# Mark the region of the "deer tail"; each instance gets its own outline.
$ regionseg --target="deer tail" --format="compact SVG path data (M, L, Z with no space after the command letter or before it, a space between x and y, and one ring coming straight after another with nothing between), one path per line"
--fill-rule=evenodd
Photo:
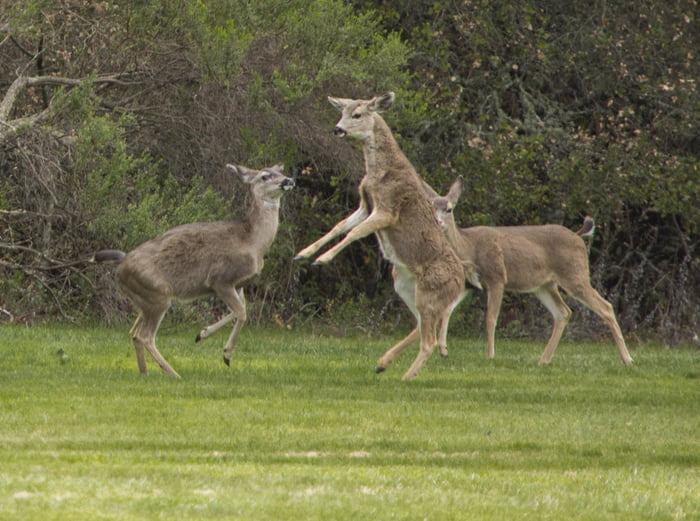
M580 229L575 233L582 237L590 237L594 234L595 228L595 222L593 218L589 216L586 216L582 225Z
M95 253L91 260L93 262L101 263L102 262L119 262L125 257L126 253L120 250L100 250Z

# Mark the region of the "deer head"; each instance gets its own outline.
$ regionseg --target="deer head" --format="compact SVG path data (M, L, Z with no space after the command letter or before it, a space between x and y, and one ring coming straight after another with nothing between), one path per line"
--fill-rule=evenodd
M238 174L242 181L250 185L254 198L258 200L262 200L265 205L272 206L279 206L279 200L283 193L293 188L295 183L292 179L285 176L282 172L284 167L282 163L259 171L246 168L246 167L227 164L226 166L233 171Z
M374 114L383 112L391 107L395 96L393 92L386 93L368 100L358 100L328 97L328 101L338 110L342 113L341 118L336 125L334 131L335 135L342 137L348 136L359 139L364 139L372 135L374 127Z
M441 197L437 196L432 199L432 203L435 214L436 221L442 230L446 230L450 227L455 225L454 220L453 210L463 190L464 184L463 176L459 176L452 184L447 194Z

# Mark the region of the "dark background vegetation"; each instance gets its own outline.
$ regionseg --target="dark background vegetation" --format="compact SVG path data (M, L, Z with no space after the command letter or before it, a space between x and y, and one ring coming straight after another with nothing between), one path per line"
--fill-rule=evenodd
M595 216L598 228L590 247L592 283L614 304L629 341L658 338L672 345L691 343L700 330L700 167L700 10L695 0L675 1L429 0L244 0L176 1L1 0L0 5L0 321L32 322L40 319L125 321L130 309L116 294L109 269L86 262L95 250L109 246L127 250L175 224L244 216L247 190L225 172L227 161L259 168L283 161L299 186L283 200L282 223L264 272L248 291L253 321L296 327L320 324L342 332L357 329L372 333L403 325L410 319L390 287L387 267L372 237L358 242L323 269L290 261L292 256L355 207L363 165L360 149L331 135L337 116L325 96L366 97L389 90L397 92L397 105L385 116L404 150L429 183L442 192L456 175L464 175L467 184L456 218L462 226L558 223L577 229L585 215ZM500 334L546 333L550 318L534 299L510 296L502 314ZM475 293L455 312L453 331L481 331L483 295ZM571 335L604 336L599 321L576 304ZM215 300L176 308L174 317L222 312Z

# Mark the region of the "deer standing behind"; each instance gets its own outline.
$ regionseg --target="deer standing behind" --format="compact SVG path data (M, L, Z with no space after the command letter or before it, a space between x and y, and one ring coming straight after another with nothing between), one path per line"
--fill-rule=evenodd
M416 341L420 341L419 353L402 379L409 380L414 379L439 342L440 354L447 355L446 338L450 314L465 295L465 270L436 223L429 200L422 188L422 182L416 171L400 149L387 125L380 114L392 106L395 94L389 93L366 100L328 98L329 102L343 114L333 130L338 137L354 137L362 142L365 162L365 174L359 186L360 204L356 211L336 224L328 233L298 253L296 259L311 258L327 243L342 234L347 234L340 242L316 259L315 264L327 264L350 243L372 233L376 234L383 256L392 263L392 274L396 291L415 316L418 326L407 336L386 352L378 362L377 372L383 372L398 355Z
M456 226L453 210L463 190L463 180L460 176L451 186L447 195L441 198L426 185L426 191L433 194L433 207L436 219L460 258L475 264L481 282L487 293L486 327L487 331L488 357L493 359L495 350L495 330L504 291L534 294L551 313L554 321L551 335L539 363L549 363L572 313L558 292L559 287L591 309L605 322L611 332L624 364L629 365L633 361L628 351L612 306L590 285L588 253L581 236L592 235L594 228L593 218L587 217L582 228L576 233L560 225L494 227L480 226L460 229Z
M147 374L144 350L148 352L165 372L176 377L180 376L160 354L155 344L155 337L161 321L173 299L189 300L212 295L219 297L230 308L230 313L217 322L204 328L197 336L196 341L204 339L235 320L235 324L224 348L224 361L229 366L239 333L247 318L245 297L242 284L260 272L263 266L263 257L270 248L278 228L280 200L283 193L294 186L294 180L281 174L284 166L280 164L259 171L228 164L229 168L250 186L254 201L247 220L187 224L176 227L126 253L118 250L101 250L93 256L96 262L119 261L115 276L118 288L138 310L138 316L130 331L135 348L140 374Z

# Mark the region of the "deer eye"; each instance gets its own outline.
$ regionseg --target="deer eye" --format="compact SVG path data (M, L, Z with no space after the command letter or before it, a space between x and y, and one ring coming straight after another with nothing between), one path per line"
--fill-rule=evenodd
M362 116L363 115L359 113L355 113L352 115L352 119L360 119Z
M261 179L264 182L266 182L270 180L272 176L271 174L266 174L262 176Z
M447 213L449 214L453 212L453 209L451 208L447 208L446 210L446 214Z

